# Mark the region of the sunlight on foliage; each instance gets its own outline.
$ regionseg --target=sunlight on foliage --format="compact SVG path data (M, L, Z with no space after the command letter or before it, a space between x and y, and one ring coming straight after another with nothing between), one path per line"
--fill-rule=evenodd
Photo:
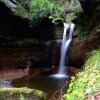
M60 14L64 13L64 9L62 7L58 7L60 6L60 4L53 2L52 2L48 0L31 0L29 4L30 12L30 18L32 22L33 23L37 23L35 22L41 21L42 18L49 17L50 15L54 15L52 16L56 17L60 16Z
M39 21L43 18L47 17L53 20L52 22L55 22L59 20L69 23L71 23L71 20L75 18L78 13L80 13L82 10L79 2L75 0L74 1L73 3L73 0L59 0L61 1L57 0L58 1L54 0L50 1L52 0L31 0L29 4L30 12L30 18L32 22L33 23L37 21Z
M20 94L20 98L19 99L21 100L25 100L24 95L22 94Z
M76 77L72 77L71 83L69 84L69 88L67 92L64 96L66 100L88 100L88 98L90 98L96 95L97 92L100 91L100 48L99 50L93 51L91 55L87 61L86 62L84 66L85 66L84 71L80 72Z
M9 0L4 0L4 1L2 0L2 2L4 2L15 14L24 18L26 18L30 19L31 24L33 25L37 24L44 18L50 18L52 21L54 23L60 20L64 22L71 23L72 19L73 19L78 15L79 15L82 10L79 2L76 0L72 1L74 0L29 0L27 3L22 0L18 0L17 3L18 4L14 4L11 2L8 3Z

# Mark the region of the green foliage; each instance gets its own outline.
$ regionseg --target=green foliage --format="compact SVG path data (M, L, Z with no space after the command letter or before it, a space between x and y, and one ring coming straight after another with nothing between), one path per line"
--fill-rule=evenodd
M24 8L25 7L20 4L19 4L14 8L12 8L12 12L13 11L15 15L19 16L19 15L24 18L28 18L29 16L29 12Z
M52 10L53 6L54 6L53 3L49 2L51 1L45 0L31 0L29 5L30 7L30 11L31 9L32 13L41 11L45 11L46 9L51 10Z
M87 99L92 96L96 96L95 95L97 92L98 91L100 90L100 83L99 85L100 81L100 49L96 51L93 51L92 55L90 56L92 57L88 57L90 58L86 61L84 71L80 72L76 77L72 77L71 84L70 82L69 88L67 92L64 96L66 100L82 100Z
M81 8L80 3L76 0L29 0L29 2L27 3L24 2L24 0L18 0L18 5L14 5L14 7L10 7L11 6L7 4L7 1L7 0L5 1L6 5L8 5L15 14L22 17L30 19L31 24L34 25L38 24L43 18L50 18L54 23L60 20L61 21L69 23L71 23L71 20L75 18L77 14L78 16L81 11ZM4 2L3 0L2 1Z
M1 98L4 98L2 100L7 100L7 98L11 98L11 100L15 100L15 98L19 100L26 100L30 95L30 100L32 99L33 100L33 99L36 100L45 100L46 98L45 94L41 91L39 90L31 89L26 87L18 88L8 88L4 87L6 88L0 88L0 99L1 100Z
M37 23L40 21L41 21L42 18L49 17L51 15L54 19L54 17L57 18L59 17L57 16L60 16L63 12L64 14L64 8L63 7L59 7L60 5L61 4L52 1L52 2L48 0L31 0L29 4L30 12L30 16L29 17L31 20L31 22L36 24ZM60 3L64 1L62 0L61 1Z
M85 69L88 69L92 67L92 69L95 68L99 68L100 70L100 50L96 50L98 51L93 51L91 55L92 55L86 62L85 67L86 65Z
M24 8L25 4L23 0L18 0L19 4L21 4Z
M89 32L87 31L83 31L79 32L78 36L79 40L85 40L89 34Z
M29 4L30 11L30 15L29 18L31 19L32 23L38 21L36 22L41 21L42 18L48 17L52 19L54 21L52 22L57 22L59 20L69 23L71 23L71 20L75 18L76 15L79 15L82 10L80 5L78 1L76 0L72 1L74 0L31 0Z
M20 94L20 98L19 99L21 100L25 100L24 95L22 94Z

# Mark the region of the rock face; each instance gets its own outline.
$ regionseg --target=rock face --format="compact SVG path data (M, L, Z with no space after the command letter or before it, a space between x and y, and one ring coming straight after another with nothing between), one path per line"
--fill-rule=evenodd
M92 16L91 18L89 14L87 17L87 19L86 19L82 17L81 21L78 26L75 34L79 35L80 33L81 32L88 31L88 33L86 37L84 38L86 39L78 40L76 37L75 42L71 51L71 57L70 55L71 60L71 64L72 63L78 66L78 65L81 66L85 63L84 62L87 58L91 52L91 51L100 47L100 39L99 41L100 37L100 19L99 21L100 14L97 12L100 12L100 7L98 7L92 12ZM82 20L83 18L83 22ZM84 35L83 33L82 35Z
M3 100L46 100L44 93L41 91L33 89L31 89L24 87L26 88L1 88L0 91L0 99Z
M7 44L9 45L6 44L5 46L1 46L0 51L0 66L1 68L5 67L16 68L20 68L24 69L26 66L30 65L31 68L47 67L51 67L53 65L51 64L56 65L59 63L59 46L55 40L54 42L46 43L47 42L42 43L42 42L37 44L33 44L29 45L30 44L26 45L28 44L19 45L15 44L13 45L9 44L11 45Z
M32 66L30 67L37 66L42 66L49 67L53 65L57 65L57 67L59 63L60 51L60 45L62 44L56 43L51 41L51 43L46 43L47 42L50 40L54 39L58 39L61 38L61 37L63 30L61 27L63 27L62 22L61 25L55 30L55 25L50 22L52 21L46 18L34 28L30 28L29 24L29 20L13 15L9 8L7 8L1 1L0 3L0 12L3 14L0 14L0 67L8 66L11 67L15 66L19 67L24 66L24 68L27 64L27 61L30 60L32 61ZM81 27L81 29L89 28L88 29L89 33L96 33L100 32L100 28L96 28L100 23L100 14L97 12L100 12L100 7L98 6L100 1L98 0L80 0L80 2L83 8L84 12L84 13L78 20L78 22L75 22L76 26ZM100 42L99 39L100 37L97 35L90 35L85 41L81 41L75 42L75 43L71 51L70 60L70 64L77 66L82 66L89 52L94 49L99 47ZM38 45L34 45L33 42L33 38L34 38L40 41ZM32 43L31 45L25 42L27 41ZM79 33L76 27L76 33L79 34ZM59 27L61 28L61 31L58 31ZM10 43L14 44L13 46L8 44ZM90 12L91 9L91 14L87 14ZM23 43L25 45L22 45L22 41ZM42 42L46 42L43 44L42 43ZM48 45L44 45L45 44L50 44ZM16 44L19 43L19 45ZM82 31L84 30L79 30ZM3 45L6 44L5 46Z
M87 14L91 13L95 10L98 5L100 5L100 1L98 0L79 0L85 13Z
M30 27L29 20L26 18L22 18L18 16L13 14L13 13L4 3L0 1L0 13L1 11L0 18L0 38L1 38L0 40L3 40L0 42L17 41L20 39L24 39L22 38L26 39L24 38L34 39L46 41L52 39L54 39L55 35L54 37L54 26L55 28L54 24L52 24L51 20L47 18L44 19L40 22L42 23L40 23L34 27L35 28Z
M77 18L79 19L75 22L76 24L76 31L75 33L78 37L81 33L81 36L79 37L84 37L85 35L85 38L81 40L78 40L78 38L75 39L75 42L71 51L70 56L70 63L73 65L77 66L81 66L83 65L85 61L88 57L90 55L91 51L100 47L100 39L99 41L100 37L100 12L99 14L100 10L100 7L97 5L100 5L100 1L96 0L80 0L82 6L84 10L84 12L80 18Z
M90 55L92 51L92 50L96 49L100 47L100 42L99 38L100 40L100 35L96 35L98 36L92 36L92 37L87 39L87 40L80 42L74 43L74 44L71 50L70 55L70 63L75 66L78 67L84 66L83 65L84 63L88 57L89 55L90 57Z

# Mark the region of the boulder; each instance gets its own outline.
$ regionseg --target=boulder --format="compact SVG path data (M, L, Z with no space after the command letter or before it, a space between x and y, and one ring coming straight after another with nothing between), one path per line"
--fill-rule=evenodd
M45 97L44 93L42 91L34 89L30 89L25 87L21 88L0 88L0 100L46 100Z

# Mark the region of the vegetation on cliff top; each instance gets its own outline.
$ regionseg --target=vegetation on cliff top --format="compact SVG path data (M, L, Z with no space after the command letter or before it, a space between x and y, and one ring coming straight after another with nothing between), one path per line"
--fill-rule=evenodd
M30 19L32 24L34 25L35 24L41 21L41 19L46 18L50 18L54 21L52 22L56 22L58 20L64 21L68 23L70 23L72 19L74 19L82 10L79 2L76 0L72 1L74 0L31 0L27 2L27 3L22 0L18 0L20 1L16 4L18 5L13 6L8 3L7 0L2 1L5 2L6 5L11 8L12 11L19 16L23 16L22 17Z
M94 51L92 52L92 56L90 56L88 60L86 62L84 66L85 66L84 70L77 75L75 76L77 77L72 77L71 83L69 84L69 88L67 92L64 96L66 100L92 100L92 98L94 98L93 100L96 99L97 100L97 99L100 94L100 49L96 51Z

